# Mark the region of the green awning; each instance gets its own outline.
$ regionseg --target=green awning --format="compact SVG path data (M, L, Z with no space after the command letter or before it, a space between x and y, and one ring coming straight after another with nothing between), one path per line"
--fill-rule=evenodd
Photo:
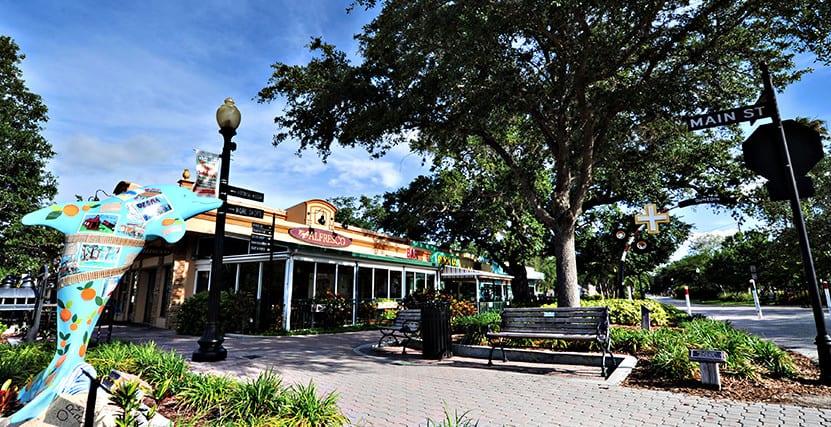
M356 258L363 259L387 262L392 263L409 265L432 268L438 268L435 264L429 262L411 259L366 254L356 253L352 253L352 256Z

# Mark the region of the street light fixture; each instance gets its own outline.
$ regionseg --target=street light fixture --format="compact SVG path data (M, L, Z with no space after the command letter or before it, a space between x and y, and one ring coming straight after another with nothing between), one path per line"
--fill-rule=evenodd
M192 353L192 361L197 362L210 362L226 360L227 351L222 345L224 338L218 324L219 316L224 245L224 240L227 206L228 181L230 165L230 153L236 149L236 144L231 141L241 121L241 115L232 98L226 98L223 104L217 109L216 118L220 133L224 138L221 158L219 188L219 198L224 202L217 210L214 238L214 248L212 256L210 279L207 320L204 333L199 340L199 349Z

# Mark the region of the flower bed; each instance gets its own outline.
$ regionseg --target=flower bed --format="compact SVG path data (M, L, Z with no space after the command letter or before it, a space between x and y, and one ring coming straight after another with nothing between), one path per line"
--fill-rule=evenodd
M224 376L191 373L185 359L173 352L161 350L152 343L138 345L130 343L114 342L91 349L86 358L102 377L114 369L136 375L153 387L146 402L158 407L159 412L179 425L323 425L340 426L348 424L337 405L338 396L334 393L319 395L314 384L284 386L279 376L270 371L263 372L256 379L244 381ZM52 347L45 344L14 346L0 344L0 377L10 377L16 385L21 385L46 366L51 356ZM17 409L7 408L9 414Z

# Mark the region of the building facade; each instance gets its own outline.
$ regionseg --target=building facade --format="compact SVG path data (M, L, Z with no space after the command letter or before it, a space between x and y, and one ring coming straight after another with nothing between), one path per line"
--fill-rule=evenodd
M253 216L227 214L222 287L247 297L252 302L250 320L252 329L298 329L314 326L319 320L322 302L335 298L342 304L346 323L354 323L376 316L376 308L393 305L415 291L442 290L477 303L482 308L496 308L511 298L510 277L485 262L434 247L335 222L336 207L322 199L310 199L285 210L229 196L229 203L248 208ZM186 236L178 243L170 246L160 241L150 243L126 274L113 299L115 320L147 324L158 327L170 327L177 308L187 297L209 289L215 212L208 212L188 220ZM179 185L189 187L193 182L180 180Z

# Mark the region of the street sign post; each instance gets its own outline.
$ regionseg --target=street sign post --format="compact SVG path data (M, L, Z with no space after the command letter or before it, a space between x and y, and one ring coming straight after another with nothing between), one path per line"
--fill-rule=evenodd
M717 390L721 390L721 386L719 365L727 362L727 352L719 350L711 350L689 349L689 360L693 362L699 362L700 366L701 378L702 383L706 386L711 387Z
M243 216L258 218L264 218L264 210L260 209L226 203L228 213Z
M821 374L820 380L824 384L831 384L831 338L828 334L825 323L820 301L819 288L809 241L801 207L798 189L784 128L779 114L777 102L769 71L766 63L761 64L765 92L770 110L773 125L778 129L777 135L780 145L780 157L784 164L785 175L789 182L789 193L794 224L797 231L810 298L817 332L816 343Z
M692 131L750 121L754 121L763 118L770 117L768 105L762 104L760 105L750 105L727 110L711 112L704 114L686 117L685 120L689 130Z
M229 195L242 198L259 202L264 202L264 195L263 193L239 187L228 185L228 193Z
M726 125L768 117L772 119L771 125L760 126L743 145L746 157L754 157L746 162L750 169L769 179L768 189L774 199L790 200L794 225L796 229L817 333L816 342L820 371L820 380L823 384L831 385L831 338L828 334L821 306L819 288L809 241L800 202L800 191L811 191L811 180L803 176L822 158L822 147L820 142L817 154L816 136L801 127L795 137L801 143L807 140L807 145L794 151L789 146L786 134L786 127L793 127L795 124L786 124L781 120L775 93L767 64L763 62L760 66L764 88L762 98L756 105L688 117L684 120L690 131ZM774 145L762 143L760 146L759 141L773 141Z

